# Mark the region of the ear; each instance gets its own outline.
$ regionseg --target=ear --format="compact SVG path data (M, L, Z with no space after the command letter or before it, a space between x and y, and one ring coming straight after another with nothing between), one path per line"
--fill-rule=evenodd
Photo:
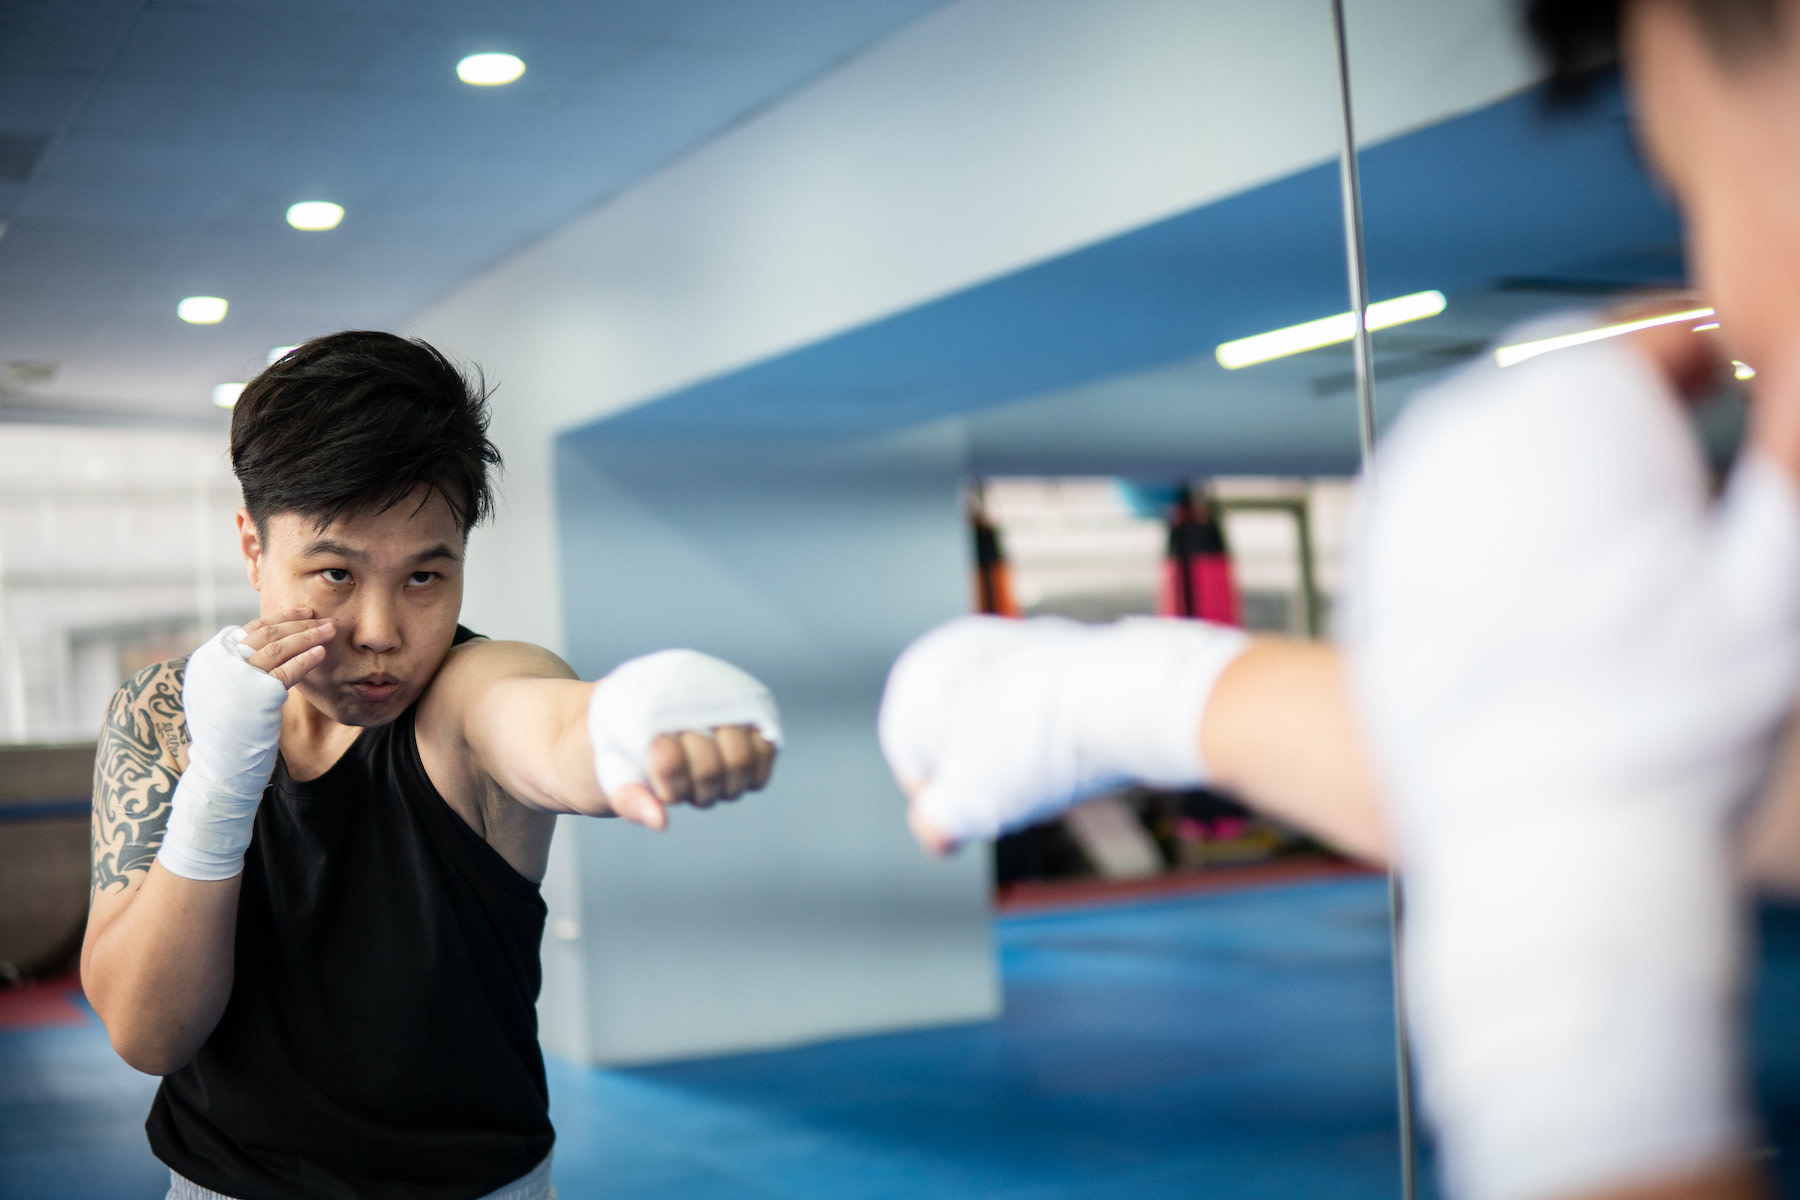
M246 508L239 507L235 517L240 543L240 549L245 561L247 579L253 588L260 591L260 561L263 551L261 536L256 524Z

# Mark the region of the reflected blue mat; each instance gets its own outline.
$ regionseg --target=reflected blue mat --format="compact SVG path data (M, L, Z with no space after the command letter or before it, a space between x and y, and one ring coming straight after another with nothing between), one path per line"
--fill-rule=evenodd
M596 1072L557 1063L552 1082L559 1141L556 1179L567 1196L963 1198L1139 1197L1394 1197L1398 1190L1385 887L1375 879L1189 897L1150 904L1001 920L999 929L1007 1013L991 1024L850 1040L810 1048L619 1072Z
M1008 1010L998 1022L626 1071L598 1071L551 1059L552 1110L559 1132L555 1178L563 1198L628 1197L650 1200L979 1197L1025 1200L1127 1197L1393 1197L1398 1194L1384 888L1379 880L1352 880L1223 893L1067 913L1010 917L997 924ZM141 1123L155 1082L124 1067L96 1024L0 1033L0 1198L159 1198L167 1175L146 1150ZM1763 969L1757 998L1758 1078L1790 1195L1800 1122L1800 912L1765 912Z

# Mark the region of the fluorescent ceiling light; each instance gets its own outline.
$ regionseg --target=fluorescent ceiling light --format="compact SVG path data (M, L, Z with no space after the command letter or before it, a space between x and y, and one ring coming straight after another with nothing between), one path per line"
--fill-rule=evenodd
M299 348L298 345L285 345L271 348L268 352L266 360L268 365L272 365L293 351Z
M525 70L525 64L516 56L505 53L481 53L468 56L459 61L456 68L458 77L465 83L478 86L494 86L508 84L521 77Z
M1495 362L1502 367L1508 367L1546 353L1664 325L1716 316L1714 308L1706 307L1610 325L1584 331L1496 348L1494 352Z
M1357 322L1355 313L1347 312L1222 344L1216 348L1216 358L1226 369L1235 369L1351 340L1355 335ZM1446 299L1440 291L1430 290L1372 304L1367 307L1367 328L1373 331L1438 315L1446 308Z
M228 310L228 300L219 297L207 296L193 296L182 299L177 305L177 313L181 320L193 324L217 324L223 320Z
M307 201L291 205L286 212L287 222L297 230L310 231L323 231L335 228L343 218L344 208L334 203L323 201Z
M219 384L214 387L212 393L213 404L221 408L230 408L234 406L246 385L242 382L229 382Z
M1741 361L1733 360L1735 378L1741 381L1756 377L1756 369Z

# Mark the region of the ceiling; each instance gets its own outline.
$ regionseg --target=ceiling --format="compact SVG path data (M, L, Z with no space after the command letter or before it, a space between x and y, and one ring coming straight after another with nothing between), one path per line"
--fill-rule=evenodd
M394 327L457 286L944 2L939 0L324 0L5 0L0 12L0 417L221 423L210 389L260 370L269 349L343 327ZM524 79L502 88L470 88L453 74L459 57L486 49L516 53L528 63ZM286 206L308 198L335 201L348 211L336 231L304 234L284 224ZM227 297L231 312L218 326L187 326L175 316L176 301L193 293Z

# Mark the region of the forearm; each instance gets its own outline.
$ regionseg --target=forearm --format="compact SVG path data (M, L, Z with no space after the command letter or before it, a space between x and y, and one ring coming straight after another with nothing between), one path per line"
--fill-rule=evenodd
M483 660L471 660L470 698L460 725L477 770L519 802L541 811L596 816L619 816L657 830L666 828L665 804L692 803L702 808L765 785L780 738L778 712L767 688L737 667L691 650L663 651L626 661L594 685L568 677L566 665L534 647L497 647Z
M1217 784L1268 815L1302 828L1350 854L1376 863L1385 860L1387 843L1371 773L1358 738L1338 652L1326 644L1260 637L1223 672L1210 698L1199 734L1202 757Z
M1723 1164L1675 1177L1639 1182L1584 1195L1578 1200L1764 1200L1771 1192L1761 1172L1747 1161Z
M139 1071L164 1075L188 1063L218 1023L232 990L235 926L241 875L218 881L194 881L175 875L156 863L121 909L99 902L92 913L81 962L83 988L120 1056Z

